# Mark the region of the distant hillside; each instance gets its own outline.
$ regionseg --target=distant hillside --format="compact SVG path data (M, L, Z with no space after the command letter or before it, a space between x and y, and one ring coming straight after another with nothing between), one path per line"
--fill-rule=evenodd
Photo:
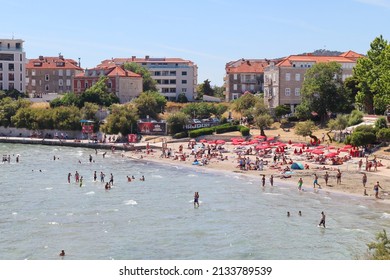
M318 49L320 50L316 50L310 53L303 53L298 55L305 55L310 54L314 56L338 56L344 52L336 51L334 51L322 49Z

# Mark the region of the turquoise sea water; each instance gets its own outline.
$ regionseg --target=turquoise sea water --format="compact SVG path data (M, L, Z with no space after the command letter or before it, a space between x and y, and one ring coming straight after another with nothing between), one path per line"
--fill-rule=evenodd
M373 241L376 233L390 226L390 207L371 200L367 201L354 197L323 192L315 193L311 190L299 193L295 187L276 180L275 187L260 188L260 177L249 177L234 173L212 172L201 167L191 168L133 160L110 152L103 159L101 150L96 156L95 151L89 149L30 145L0 144L0 155L11 155L11 163L0 163L0 259L7 260L32 259L58 259L59 250L65 250L67 259L83 260L132 259L183 259L187 260L230 259L312 260L351 259L364 256L367 242ZM99 177L101 170L105 173L108 181L111 172L114 176L114 187L107 192ZM327 229L317 228L321 211L325 211L327 218ZM193 195L196 190L200 195L200 208L193 209ZM81 188L74 181L74 175L77 170L84 179L84 184ZM67 175L70 171L73 175L71 184L67 184ZM93 182L93 173L96 169L99 182ZM126 176L136 176L134 182L128 183ZM15 162L16 154L20 154L20 163ZM138 179L143 175L147 178L143 183ZM90 153L95 162L89 163ZM291 211L291 218L286 216L287 211ZM304 215L298 217L299 209Z

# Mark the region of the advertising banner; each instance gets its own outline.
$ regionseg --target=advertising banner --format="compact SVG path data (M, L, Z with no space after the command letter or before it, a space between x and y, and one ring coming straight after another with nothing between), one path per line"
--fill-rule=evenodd
M167 130L166 123L164 122L138 122L138 130L141 134L154 135L166 135L166 128Z

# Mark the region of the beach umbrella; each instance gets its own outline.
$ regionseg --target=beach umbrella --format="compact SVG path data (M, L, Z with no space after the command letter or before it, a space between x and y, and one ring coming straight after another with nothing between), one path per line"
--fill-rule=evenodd
M326 148L330 149L336 149L336 147L334 146L330 146Z
M210 140L206 142L209 144L216 144L216 141L214 140Z
M266 137L262 135L257 135L253 137L256 137L254 138L261 139L265 139Z
M334 152L330 153L329 153L325 155L326 158L330 158L334 157L338 155L338 153Z
M258 140L254 139L253 139L248 142L251 144L257 144L258 142Z
M276 139L273 137L269 137L271 138L267 138L267 141L274 141Z
M220 140L216 140L215 143L217 144L221 144L222 145L226 143L224 140L218 139Z
M288 145L285 143L279 142L278 145L280 147L284 147Z
M326 147L322 145L318 145L320 146L316 146L316 149L324 149Z
M207 140L206 139L202 139L198 142L203 143L207 143Z
M242 142L246 140L243 138L231 138L231 141L236 142Z
M271 147L267 145L258 145L254 147L256 148L254 149L259 150L268 149Z
M292 146L299 147L303 148L303 147L307 146L303 143L296 143L292 144Z
M353 148L352 147L352 145L346 145L342 148L347 149Z
M324 152L325 151L314 149L316 150L311 151L311 153L316 154L323 154Z

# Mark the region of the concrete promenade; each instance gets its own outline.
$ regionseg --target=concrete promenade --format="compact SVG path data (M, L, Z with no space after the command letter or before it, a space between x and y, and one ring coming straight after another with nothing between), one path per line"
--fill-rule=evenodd
M0 143L26 144L39 145L62 146L75 147L79 147L95 149L104 149L111 150L114 146L115 150L131 151L139 149L146 149L146 143L136 143L132 144L126 143L117 143L111 142L101 143L99 142L95 143L90 140L60 139L44 139L40 138L20 137L0 137ZM161 149L161 145L151 144L149 145L154 148Z

